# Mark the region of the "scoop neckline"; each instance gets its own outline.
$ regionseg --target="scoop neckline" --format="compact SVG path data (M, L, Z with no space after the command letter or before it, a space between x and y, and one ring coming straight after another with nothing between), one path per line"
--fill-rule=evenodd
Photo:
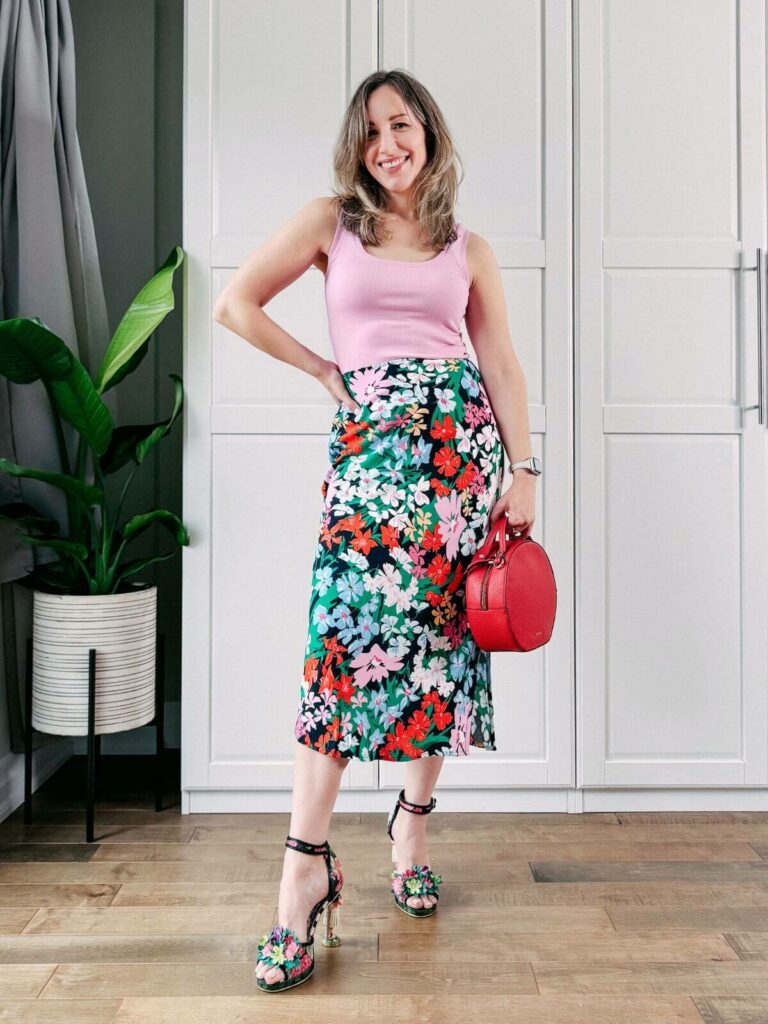
M399 260L381 257L376 256L366 250L362 243L362 241L357 233L352 232L358 249L366 256L381 263L390 263L398 265L411 266L416 266L424 264L432 264L445 255L450 247L450 245L444 247L439 253L427 260ZM456 221L457 237L454 241L458 241L458 230L461 225Z

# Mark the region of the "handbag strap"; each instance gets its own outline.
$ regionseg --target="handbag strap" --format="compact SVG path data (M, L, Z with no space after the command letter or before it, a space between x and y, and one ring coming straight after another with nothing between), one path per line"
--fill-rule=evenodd
M527 535L523 535L521 531L519 536L508 538L507 533L508 522L506 515L500 515L492 526L486 539L472 560L472 564L476 565L485 562L493 562L498 565L502 564L506 556L506 552L509 540L514 544L527 539Z

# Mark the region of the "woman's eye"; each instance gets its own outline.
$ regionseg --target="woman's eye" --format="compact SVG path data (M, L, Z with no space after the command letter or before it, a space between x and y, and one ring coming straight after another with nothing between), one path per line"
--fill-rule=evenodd
M405 128L409 127L408 123L403 122L399 122L394 125L394 127L405 127ZM368 135L369 139L372 135L376 134L375 130L371 129L368 131Z

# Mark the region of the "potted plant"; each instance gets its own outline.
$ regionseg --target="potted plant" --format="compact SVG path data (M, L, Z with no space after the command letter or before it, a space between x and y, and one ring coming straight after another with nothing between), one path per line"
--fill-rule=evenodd
M60 338L38 318L19 317L0 322L0 373L17 385L42 381L51 405L61 472L28 468L0 457L0 471L43 481L65 492L69 529L62 533L58 522L24 502L0 506L0 517L16 522L20 538L33 549L46 546L59 554L53 565L36 565L22 583L33 588L33 726L43 732L64 735L87 734L89 648L96 648L96 734L115 732L144 725L154 717L157 586L132 579L152 563L170 558L190 539L179 517L166 509L156 509L121 520L122 506L131 481L148 454L170 430L183 405L183 386L179 375L169 373L174 385L174 404L169 418L160 422L117 427L101 395L131 373L145 357L152 332L174 307L173 275L184 257L178 245L133 300L113 335L95 379ZM173 551L151 557L127 559L129 546L155 523L165 527L175 542ZM114 508L107 499L105 479L133 462ZM71 466L62 421L70 422L79 436L75 465Z

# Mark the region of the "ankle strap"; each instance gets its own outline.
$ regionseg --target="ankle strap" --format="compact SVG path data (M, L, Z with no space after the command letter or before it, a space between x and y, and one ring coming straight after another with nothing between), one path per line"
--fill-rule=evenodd
M409 811L421 814L430 812L436 805L436 799L433 795L428 804L421 804L410 802L405 799L405 792L403 788L400 792L398 799L400 806Z
M328 839L321 844L310 844L298 838L288 835L285 841L285 846L295 849L300 852L311 854L324 854L329 848Z

